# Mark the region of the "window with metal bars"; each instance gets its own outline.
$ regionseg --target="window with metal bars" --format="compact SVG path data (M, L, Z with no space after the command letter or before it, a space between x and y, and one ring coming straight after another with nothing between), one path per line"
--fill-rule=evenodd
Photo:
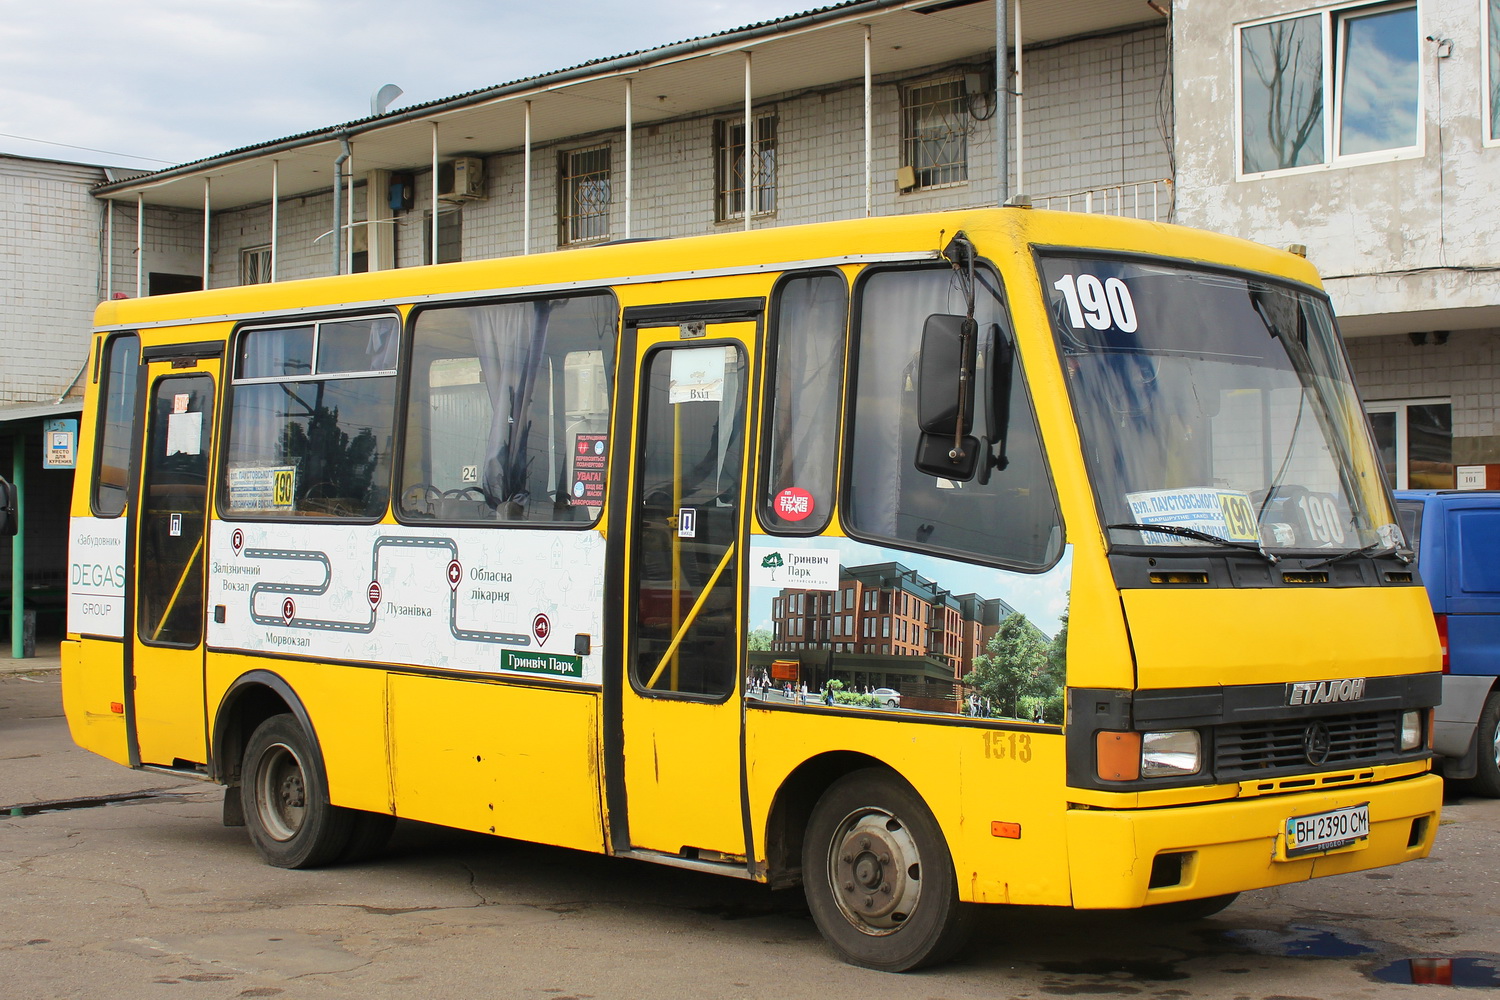
M716 219L721 222L744 218L747 186L746 175L750 177L749 190L752 216L768 215L776 211L777 117L774 113L754 117L754 134L747 160L744 120L718 120L715 127Z
M565 245L608 238L610 228L611 182L610 148L606 145L567 151L560 154L559 165L560 192L559 203L560 243Z
M913 169L918 189L967 181L967 126L965 84L959 79L905 89L903 95L903 163Z

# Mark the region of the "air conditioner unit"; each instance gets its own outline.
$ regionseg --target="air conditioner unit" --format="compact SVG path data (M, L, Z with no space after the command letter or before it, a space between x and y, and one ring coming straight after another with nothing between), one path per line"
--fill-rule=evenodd
M449 201L461 201L481 199L485 197L484 160L479 157L458 157L439 165L438 184L438 194L441 199Z

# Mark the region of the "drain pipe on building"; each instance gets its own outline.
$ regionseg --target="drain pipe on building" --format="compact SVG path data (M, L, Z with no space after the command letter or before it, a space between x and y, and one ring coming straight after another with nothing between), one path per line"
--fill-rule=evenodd
M333 266L332 275L343 274L343 254L344 224L342 216L343 196L343 166L352 156L352 150L347 132L340 132L337 137L341 143L342 151L334 162L333 199Z

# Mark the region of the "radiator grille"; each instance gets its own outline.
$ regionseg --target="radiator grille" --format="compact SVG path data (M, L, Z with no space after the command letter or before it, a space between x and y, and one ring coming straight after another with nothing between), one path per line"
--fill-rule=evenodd
M1285 720L1221 726L1215 729L1215 776L1221 781L1330 770L1366 765L1399 755L1401 712L1379 712L1306 719ZM1316 757L1326 744L1326 757L1318 762L1309 759L1310 729Z

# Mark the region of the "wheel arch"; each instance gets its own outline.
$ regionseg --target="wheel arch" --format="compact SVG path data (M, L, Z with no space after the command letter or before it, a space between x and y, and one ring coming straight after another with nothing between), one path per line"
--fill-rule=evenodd
M830 751L809 758L788 774L776 791L766 822L765 835L765 870L768 883L776 888L790 888L802 882L802 852L807 828L815 805L824 792L838 780L853 772L870 768L878 768L909 785L918 797L925 799L909 779L889 763L873 756L855 751Z
M292 714L303 728L317 751L312 762L326 789L327 776L315 727L303 703L286 680L269 669L254 669L238 677L225 692L215 713L212 744L212 779L233 788L240 783L240 769L246 745L255 729L267 719L280 714Z

